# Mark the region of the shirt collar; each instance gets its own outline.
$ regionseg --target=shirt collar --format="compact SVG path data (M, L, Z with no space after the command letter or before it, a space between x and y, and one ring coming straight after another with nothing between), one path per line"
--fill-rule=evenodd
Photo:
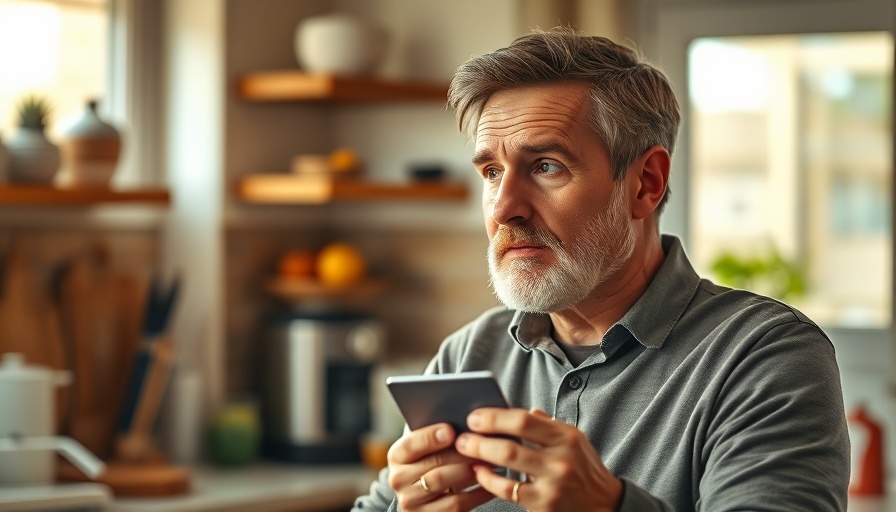
M700 278L689 261L680 240L673 235L662 235L662 247L667 256L645 292L617 323L627 328L639 342L649 348L660 348L694 296L700 283Z
M649 348L661 348L670 332L684 311L699 286L700 279L687 257L679 238L671 235L662 235L661 242L666 256L660 268L643 294L618 322L608 330L605 339L614 334L618 326L624 327L640 343ZM540 348L549 352L560 351L550 338L551 328L550 317L546 314L516 311L509 327L509 333L520 346L527 350Z

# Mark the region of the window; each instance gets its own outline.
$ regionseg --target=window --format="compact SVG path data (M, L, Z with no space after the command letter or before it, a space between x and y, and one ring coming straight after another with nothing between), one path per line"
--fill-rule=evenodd
M67 120L79 115L88 100L97 98L102 103L107 94L109 53L109 16L105 0L0 0L0 137L13 131L17 124L16 105L27 95L35 94L45 97L53 107L47 132L50 139L58 138Z
M832 327L887 328L891 319L891 116L893 41L888 32L848 33L701 38L693 41L688 50L691 136L689 140L692 208L689 215L691 254L697 267L725 284L753 289L793 303L822 325Z

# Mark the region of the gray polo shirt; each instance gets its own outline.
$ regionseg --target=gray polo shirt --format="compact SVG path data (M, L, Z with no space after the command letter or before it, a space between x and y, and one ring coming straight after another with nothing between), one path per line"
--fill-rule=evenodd
M622 512L677 511L845 511L849 473L849 441L834 348L822 330L800 312L783 303L745 291L728 289L699 278L690 264L677 237L662 236L666 259L644 294L604 336L599 349L577 368L572 365L551 337L551 321L547 315L521 313L501 308L492 309L447 338L426 371L437 373L492 370L512 407L541 409L578 428L586 434L608 468L625 481ZM387 468L371 487L370 494L357 499L354 511L395 510L394 494L387 485ZM495 499L476 510L522 510L511 503Z

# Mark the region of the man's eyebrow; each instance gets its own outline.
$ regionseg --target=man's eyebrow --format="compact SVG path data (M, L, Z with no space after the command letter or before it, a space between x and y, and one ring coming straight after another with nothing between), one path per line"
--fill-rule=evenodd
M545 141L547 142L521 144L516 149L524 153L533 154L554 153L559 154L570 161L578 161L578 159L574 154L567 146L555 141ZM479 151L475 152L472 158L472 162L476 167L494 159L494 152L490 149L486 148Z
M489 149L483 149L475 152L472 158L472 162L474 166L478 166L483 164L494 159L494 152Z
M568 146L554 141L545 141L545 142L526 144L522 144L518 149L526 153L542 154L545 153L555 153L561 155L568 160L573 161L577 161L578 159L569 148Z

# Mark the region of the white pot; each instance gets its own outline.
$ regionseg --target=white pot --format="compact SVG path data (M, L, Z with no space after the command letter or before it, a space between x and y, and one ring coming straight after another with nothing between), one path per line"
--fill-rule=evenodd
M59 148L47 139L43 130L18 127L5 142L9 157L8 173L10 182L47 185L52 183L59 168L61 159Z
M70 373L65 371L54 371L45 367L25 364L23 356L17 353L5 353L0 364L0 452L0 485L42 484L47 485L55 482L55 459L57 451L90 476L95 477L102 472L105 466L80 444L67 437L55 436L55 399L56 387L70 383Z
M22 439L32 437L49 437L55 435L55 390L58 385L67 384L70 377L67 372L55 372L46 367L25 365L23 355L15 353L5 353L0 367L0 411L5 411L0 417L0 439ZM0 451L0 483L52 483L54 476L54 462L55 454L51 449L37 452L8 452Z
M306 70L313 73L327 73L343 75L360 75L372 73L382 61L386 48L387 36L384 31L361 19L344 14L331 14L307 18L298 24L295 34L295 51L298 62Z

